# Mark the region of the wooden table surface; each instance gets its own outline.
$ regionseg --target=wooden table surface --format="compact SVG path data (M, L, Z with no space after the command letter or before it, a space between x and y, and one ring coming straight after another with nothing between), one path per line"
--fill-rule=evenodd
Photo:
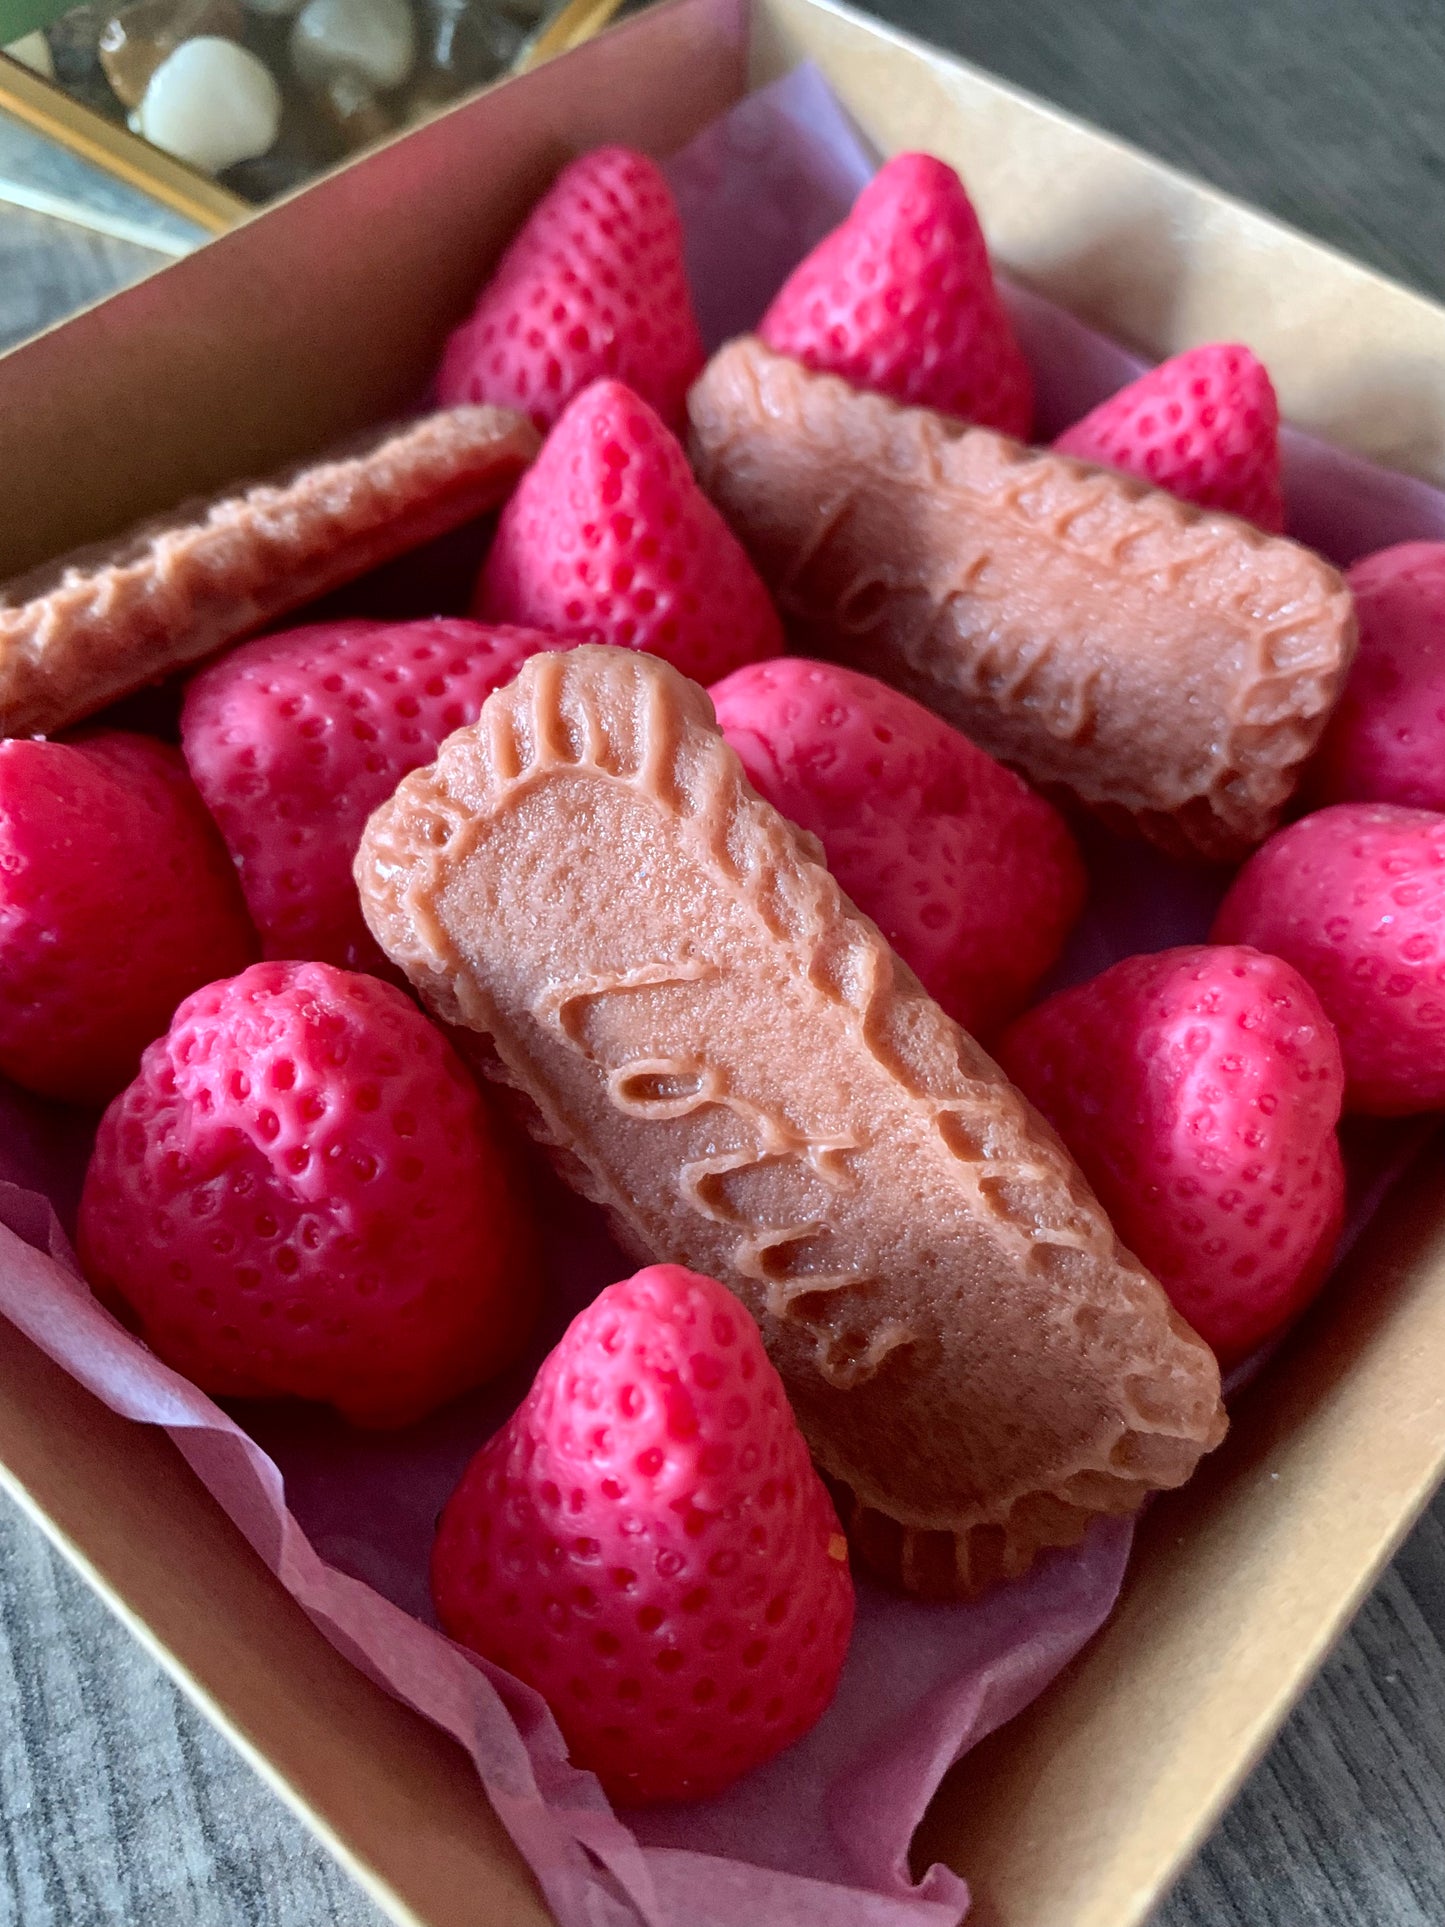
M1440 298L1445 291L1445 6L1418 0L878 0L888 16L1316 233ZM372 1927L381 1918L244 1763L207 1727L19 1514L0 1504L0 1854L0 1922L27 1927L319 1927ZM1445 1498L1417 1528L1337 1652L1162 1913L1155 1927L1440 1927L1445 1921ZM0 346L147 270L143 251L0 207Z

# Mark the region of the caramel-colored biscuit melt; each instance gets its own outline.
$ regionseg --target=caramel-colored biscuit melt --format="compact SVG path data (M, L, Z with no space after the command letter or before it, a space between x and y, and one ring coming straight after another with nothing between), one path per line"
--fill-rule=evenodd
M56 732L121 696L202 659L224 645L379 565L480 515L503 500L536 453L540 440L530 423L503 409L467 406L437 412L277 479L183 508L112 543L83 550L0 588L0 735Z
M1068 795L1119 827L1133 827L1173 853L1237 860L1273 830L1341 688L1355 646L1352 602L1342 578L1316 555L1224 515L1203 512L1136 481L851 388L742 338L715 355L690 395L693 453L700 482L739 534L804 651L846 661L905 688L1043 789Z
M656 658L589 646L536 657L371 818L355 865L363 906L378 940L481 1068L518 1093L530 1128L639 1260L678 1260L727 1283L756 1315L819 1464L835 1483L855 1544L876 1568L915 1591L949 1596L1023 1570L1040 1546L1075 1541L1093 1513L1132 1511L1150 1488L1178 1485L1223 1432L1216 1361L1125 1251L1062 1146L978 1046L943 1014L824 869L817 844L757 797L717 729L705 693Z

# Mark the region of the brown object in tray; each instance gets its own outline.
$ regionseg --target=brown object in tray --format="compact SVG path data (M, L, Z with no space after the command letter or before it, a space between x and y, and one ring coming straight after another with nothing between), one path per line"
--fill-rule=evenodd
M1222 514L1201 511L1134 480L859 390L741 338L718 351L694 387L689 406L698 479L743 541L803 649L873 672L923 701L1041 788L1077 800L1116 827L1132 827L1174 854L1237 861L1273 830L1342 687L1356 640L1351 598L1340 575L1314 554Z
M118 698L191 664L328 591L486 512L505 498L540 446L532 425L511 412L483 405L447 409L383 431L278 478L182 508L113 542L81 550L0 588L0 735L54 733Z
M1151 1488L1179 1485L1224 1432L1216 1361L1114 1234L1067 1152L978 1046L942 1013L824 868L815 842L755 795L702 690L655 657L590 646L535 658L370 819L355 865L364 910L378 940L480 1068L518 1094L524 1119L572 1184L605 1209L622 1244L640 1261L676 1260L726 1282L756 1315L818 1463L834 1482L856 1548L882 1574L924 1595L961 1595L1026 1567L1041 1546L1077 1541L1093 1514L1132 1512Z

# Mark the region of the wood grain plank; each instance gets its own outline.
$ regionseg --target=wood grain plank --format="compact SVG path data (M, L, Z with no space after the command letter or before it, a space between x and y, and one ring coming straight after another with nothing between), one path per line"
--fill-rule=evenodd
M1445 1913L1445 1676L1437 1620L1414 1588L1437 1600L1445 1564L1445 1505L1436 1502L1207 1846L1158 1917L1157 1927L1336 1927L1367 1922L1383 1927L1437 1927Z
M1010 6L997 0L875 0L873 11L1262 208L1433 296L1445 296L1445 149L1440 138L1440 89L1445 77L1445 10L1421 0L1097 0L1036 0Z
M183 1700L175 1687L7 1498L0 1501L0 1725L0 1921L18 1927L116 1927L132 1923L210 1927L379 1927L382 1916L228 1744Z
M0 203L0 351L12 346L73 311L126 286L163 264L166 257L75 225Z

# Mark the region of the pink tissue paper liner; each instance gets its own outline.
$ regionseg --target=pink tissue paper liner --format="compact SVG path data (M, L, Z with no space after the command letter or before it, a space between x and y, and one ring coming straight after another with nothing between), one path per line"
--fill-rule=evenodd
M374 1681L454 1736L468 1752L504 1825L533 1870L562 1927L954 1927L968 1906L966 1883L941 1865L912 1880L907 1848L946 1768L1040 1693L1105 1621L1119 1592L1132 1536L1128 1522L1098 1521L1078 1548L1045 1555L1027 1577L966 1606L927 1605L892 1596L860 1578L857 1626L836 1700L817 1728L783 1755L714 1800L616 1817L592 1776L572 1768L546 1704L529 1688L451 1644L434 1627L425 1580L434 1517L472 1453L506 1415L570 1317L604 1284L630 1270L588 1207L554 1187L547 1197L552 1316L524 1368L403 1435L359 1435L325 1413L259 1406L244 1410L249 1430L157 1360L94 1300L82 1281L56 1212L69 1218L89 1145L89 1123L0 1091L0 1311L107 1406L139 1422L164 1426L195 1473L326 1637ZM690 276L709 347L751 326L789 269L845 212L875 164L816 70L805 67L741 103L667 164L686 228ZM1203 939L1222 888L1220 879L1131 846L1125 863L1110 836L1085 832L1095 892L1056 981L1079 980L1129 952ZM1292 532L1341 562L1394 540L1445 536L1445 497L1293 433L1285 455ZM1039 439L1047 439L1141 369L1140 361L1025 289L1007 295L1039 382ZM1416 1127L1368 1139L1354 1163L1356 1231L1423 1135Z

